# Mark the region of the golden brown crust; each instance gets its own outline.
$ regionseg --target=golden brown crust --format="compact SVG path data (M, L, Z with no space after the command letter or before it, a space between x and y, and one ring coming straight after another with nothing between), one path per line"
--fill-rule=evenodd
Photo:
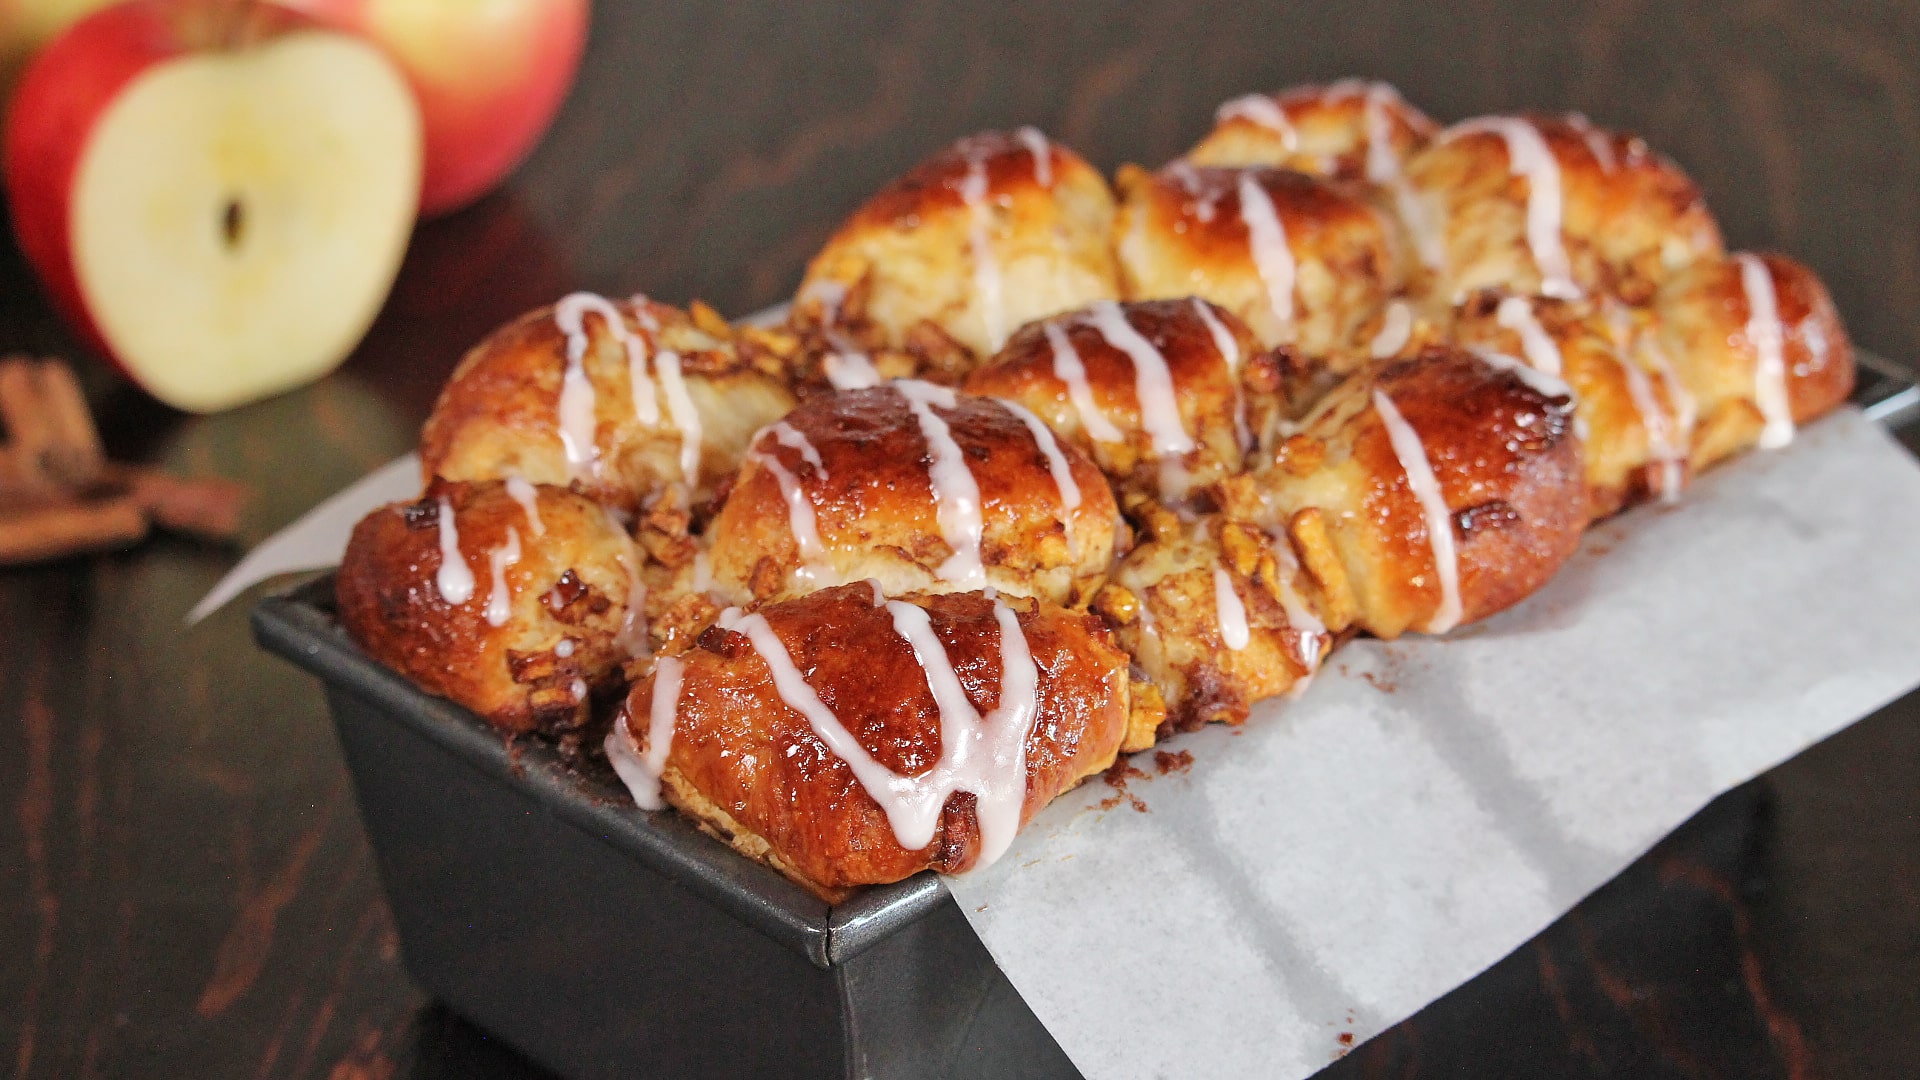
M1297 86L1275 94L1250 95L1224 103L1217 112L1215 127L1186 157L1195 165L1237 167L1262 165L1348 180L1384 181L1387 170L1397 173L1405 159L1426 144L1439 129L1430 118L1407 103L1390 84L1348 79L1328 84ZM1384 158L1373 150L1375 137L1385 132ZM1271 122L1273 108L1284 117L1285 129ZM1376 153L1371 169L1369 153Z
M1614 295L1635 303L1644 302L1666 278L1689 263L1721 254L1721 234L1697 186L1673 163L1636 138L1595 128L1576 116L1530 115L1522 117L1546 142L1559 172L1564 210L1561 231L1573 281L1583 290ZM1512 168L1505 137L1469 122L1448 129L1408 162L1407 179L1427 210L1428 222L1410 225L1433 230L1445 252L1437 287L1443 296L1457 300L1486 287L1534 295L1543 291L1542 275L1527 241L1526 217L1531 182Z
M788 415L783 423L803 437L820 460L817 468L798 447L782 443L771 431L759 439L710 530L715 588L739 602L794 595L824 585L877 577L890 592L948 589L938 570L955 554L942 529L932 475L933 448L906 397L894 386L814 396ZM1018 595L1040 596L1068 606L1079 605L1104 579L1116 545L1119 515L1110 488L1098 469L1067 442L1057 442L1081 500L1070 512L1041 444L1022 420L1001 402L955 393L951 407L937 400L928 406L960 449L980 499L981 559L991 586ZM769 458L795 479L820 540L821 556L811 561L803 557L791 506Z
M1452 337L1461 346L1488 348L1541 367L1531 354L1524 320L1530 317L1544 339L1548 367L1557 367L1573 392L1581 432L1590 517L1598 519L1674 484L1674 495L1686 480L1687 421L1679 398L1683 392L1634 342L1633 316L1615 302L1596 303L1510 296L1488 291L1476 294L1458 309Z
M1291 553L1274 549L1289 540L1211 515L1193 527L1176 528L1142 542L1117 565L1113 582L1099 593L1095 607L1114 628L1115 635L1166 704L1158 735L1197 728L1211 722L1244 723L1253 702L1292 691L1313 673L1330 642L1318 617L1307 611L1312 621L1296 626L1286 607L1289 596L1304 608L1306 581Z
M1670 279L1655 300L1660 342L1699 414L1692 463L1701 469L1758 441L1765 419L1756 400L1759 351L1749 332L1750 306L1739 258L1703 261ZM1855 375L1852 345L1824 286L1811 269L1785 256L1770 253L1757 256L1772 285L1781 326L1787 397L1795 424L1805 423L1837 408L1852 392Z
M915 851L902 846L880 804L864 789L849 765L827 748L806 717L785 703L773 682L772 669L745 634L715 627L686 655L666 776L666 794L675 805L728 837L739 850L769 862L803 884L821 891L899 880L924 869L960 873L975 864L981 850L974 795L960 791L947 798L931 843ZM874 759L898 775L921 775L941 759L941 716L922 667L867 583L828 589L759 609L809 686ZM1037 718L1025 743L1026 788L1020 822L1060 793L1111 764L1125 731L1128 713L1127 661L1098 619L1031 600L1009 599L1038 672ZM992 602L979 592L897 597L926 611L969 703L983 716L999 705L1002 670L1000 630ZM619 720L645 751L656 677L635 685Z
M865 350L908 349L927 329L969 351L976 361L992 354L1015 328L1033 319L1119 295L1109 240L1115 205L1104 178L1075 153L1055 143L1044 143L1044 166L1033 142L1014 133L988 132L967 138L937 153L882 190L851 216L813 259L796 298L795 321L811 326L835 321L828 307L859 297L849 337ZM975 237L985 240L989 258L976 258ZM985 184L970 203L969 175Z
M622 638L640 562L625 533L600 506L563 488L537 488L538 528L501 482L437 482L416 502L391 504L364 517L353 532L335 583L340 622L369 655L430 691L464 705L506 731L571 736L588 726L591 695L618 688L621 664L631 655ZM452 511L459 551L472 578L470 598L451 604L436 583L442 565L441 499ZM517 539L520 556L501 572L512 598L498 627L487 620L495 589L491 561L510 550L509 529Z
M1178 163L1154 174L1123 168L1119 181L1123 199L1115 234L1124 294L1134 300L1200 296L1243 319L1265 345L1293 344L1309 355L1325 357L1345 370L1364 360L1357 333L1402 285L1406 271L1393 222L1356 186L1271 168L1221 169ZM1293 270L1290 319L1281 318L1256 258L1256 244L1239 196L1243 175L1265 192L1281 225Z
M1382 390L1420 439L1450 516L1458 560L1462 623L1478 620L1516 603L1542 585L1576 549L1587 519L1580 445L1573 432L1572 403L1540 393L1517 375L1463 351L1435 347L1418 356L1353 375L1316 407L1299 432L1280 443L1256 475L1262 523L1287 525L1320 589L1351 594L1355 625L1385 639L1428 625L1442 604L1442 587L1422 505L1396 453L1373 395ZM1290 457L1305 452L1317 460L1310 470L1289 468ZM1331 559L1313 557L1330 548Z
M700 328L686 312L646 300L611 301L627 333L643 341L658 420L645 423L636 408L633 358L596 309L583 315L581 326L588 343L581 365L592 390L594 461L570 463L563 442L560 403L567 364L568 337L556 320L554 306L531 312L500 328L468 353L447 383L422 433L421 454L424 474L452 480L487 480L519 476L536 483L575 488L596 501L632 512L663 490L682 483L685 434L661 375L661 349L678 356L687 395L697 416L701 446L695 500L733 470L750 434L792 408L793 396L775 380L743 363L732 340Z
M1241 470L1248 439L1248 421L1238 382L1239 368L1258 356L1260 348L1247 326L1232 314L1196 298L1116 304L1118 316L1162 357L1183 432L1194 448L1186 453L1163 453L1143 417L1141 402L1142 375L1131 354L1110 338L1084 309L1024 326L990 362L969 376L964 387L971 393L1016 401L1034 413L1062 438L1089 455L1114 482L1131 490L1179 496L1179 489L1205 487ZM1105 424L1101 434L1119 434L1119 441L1094 437L1076 405L1073 385L1060 372L1072 361L1058 354L1049 332L1061 335L1084 371L1086 393ZM1229 342L1224 352L1206 318L1212 317ZM1158 378L1148 375L1149 394Z

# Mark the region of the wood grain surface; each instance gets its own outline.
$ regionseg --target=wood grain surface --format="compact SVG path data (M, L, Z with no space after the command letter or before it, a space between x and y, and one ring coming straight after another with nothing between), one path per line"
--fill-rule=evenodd
M1108 169L1126 160L1157 164L1200 136L1215 102L1240 92L1353 73L1386 78L1443 121L1500 108L1572 109L1643 135L1701 181L1733 244L1786 249L1824 274L1860 342L1899 359L1920 352L1920 8L1864 0L1680 2L1233 3L1126 0L1105 4L600 2L581 82L551 136L507 188L466 212L421 227L389 307L345 370L315 387L215 418L182 417L153 404L95 365L86 378L117 455L246 481L255 491L250 541L412 444L436 388L465 348L497 322L576 287L708 300L738 314L784 298L810 252L865 194L944 141L977 128L1034 122ZM0 1068L18 1077L529 1077L539 1073L409 985L317 686L250 646L242 604L187 632L179 620L237 553L160 538L130 553L0 573ZM1406 1023L1333 1064L1328 1076L1912 1077L1920 1064L1920 709L1902 702L1723 799L1535 941ZM84 355L49 313L11 247L0 250L0 349Z

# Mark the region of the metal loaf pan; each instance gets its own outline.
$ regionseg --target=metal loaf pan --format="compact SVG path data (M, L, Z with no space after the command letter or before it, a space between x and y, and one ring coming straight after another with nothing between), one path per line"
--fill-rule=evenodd
M361 653L333 618L333 577L327 575L257 605L252 622L259 643L322 679L411 974L429 992L544 1065L576 1080L618 1077L1066 1078L1080 1075L982 947L939 878L929 873L830 905L667 813L638 811L612 777L580 773L535 741L508 745L488 724L461 707L426 693ZM1857 402L1915 446L1920 392L1909 372L1874 356L1861 355Z
M764 867L749 861L671 812L635 809L616 779L575 771L547 747L525 740L510 745L484 721L458 705L431 695L364 655L334 619L331 574L258 604L252 622L259 643L322 679L411 975L429 992L536 1060L576 1080L606 1077L1078 1077L1078 1073L990 958L937 876L928 873L830 905Z

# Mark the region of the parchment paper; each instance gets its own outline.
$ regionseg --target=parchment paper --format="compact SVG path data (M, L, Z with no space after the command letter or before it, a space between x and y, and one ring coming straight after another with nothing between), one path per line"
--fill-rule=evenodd
M1131 785L1150 811L1098 807L1114 790L1092 782L1044 810L993 868L947 882L986 947L1077 1066L1092 1080L1156 1077L1306 1077L1337 1057L1340 1031L1363 1040L1403 1019L1520 946L1710 800L1920 684L1920 467L1884 433L1851 409L1807 428L1787 450L1750 455L1699 478L1678 508L1642 507L1592 530L1583 549L1548 587L1512 611L1441 640L1357 641L1345 647L1299 701L1266 701L1238 734L1222 727L1178 738L1165 748L1192 752L1192 768Z
M326 500L249 552L188 614L184 620L190 627L254 585L286 573L339 566L355 524L363 517L383 505L416 496L422 487L418 454L407 454L388 463Z

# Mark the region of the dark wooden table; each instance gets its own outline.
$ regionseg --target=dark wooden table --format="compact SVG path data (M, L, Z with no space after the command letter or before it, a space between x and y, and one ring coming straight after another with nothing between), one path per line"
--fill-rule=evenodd
M118 454L247 481L258 493L249 539L258 539L371 467L409 449L435 390L463 349L500 320L577 287L708 301L739 314L781 299L829 228L866 193L950 137L981 127L1036 123L1105 166L1165 160L1201 134L1213 104L1232 93L1354 73L1387 77L1440 119L1520 107L1573 109L1646 136L1700 179L1734 244L1790 250L1825 275L1860 342L1893 357L1920 358L1920 12L1856 0L1557 4L1530 0L1260 4L1131 0L1105 5L658 3L601 2L582 81L548 141L508 188L462 214L422 226L386 313L343 372L312 388L215 418L170 414L96 368L88 379ZM241 604L186 632L179 619L236 553L161 539L122 555L0 573L0 796L0 1037L15 1077L516 1077L538 1072L414 990L405 974L320 696L308 678L252 649ZM1336 1076L1913 1077L1920 1069L1920 707L1910 701L1867 720L1716 804L1553 927L1482 976L1333 1067ZM10 248L0 254L0 348L76 354Z

